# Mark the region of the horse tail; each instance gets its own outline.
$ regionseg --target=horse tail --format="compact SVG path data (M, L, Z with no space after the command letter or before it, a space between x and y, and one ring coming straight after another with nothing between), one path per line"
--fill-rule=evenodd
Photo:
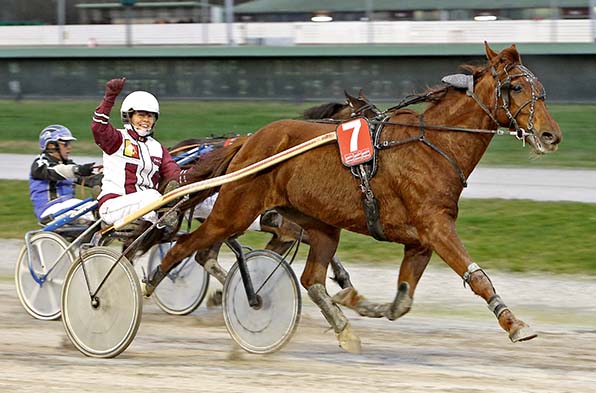
M185 171L183 185L197 182L224 175L228 168L230 163L235 156L248 139L249 136L242 136L233 140L232 144L210 152L206 154L193 164L191 168ZM183 204L182 209L186 210L204 201L205 199L219 191L219 186L207 189L192 194L187 202Z

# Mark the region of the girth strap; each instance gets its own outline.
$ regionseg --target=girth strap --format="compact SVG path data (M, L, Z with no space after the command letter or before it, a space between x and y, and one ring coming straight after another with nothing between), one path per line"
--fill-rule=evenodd
M357 166L358 170L356 177L360 179L361 183L360 187L363 194L362 200L365 214L367 227L369 232L376 240L383 241L387 241L380 220L380 212L378 203L371 189L369 179L369 173L363 164Z
M373 157L371 161L355 166L350 168L353 175L361 181L360 188L362 192L362 199L366 220L368 230L371 236L380 241L387 241L380 220L380 211L378 203L372 191L370 184L370 180L376 174L378 165L377 160L377 147L373 152ZM375 118L375 127L371 129L371 138L375 146L379 143L381 132L388 117L385 113L379 113Z

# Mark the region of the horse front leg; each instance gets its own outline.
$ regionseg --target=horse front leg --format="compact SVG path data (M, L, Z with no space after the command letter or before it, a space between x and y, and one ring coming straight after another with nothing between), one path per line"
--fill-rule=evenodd
M339 230L331 228L327 233L320 231L309 231L311 244L305 268L301 278L301 283L307 290L308 294L311 299L319 308L321 312L336 334L340 347L345 350L352 353L361 353L361 347L360 339L353 331L350 323L339 307L334 304L326 290L325 285L326 277L328 266L335 252L339 238Z
M511 341L515 342L526 341L534 338L538 335L524 322L516 318L497 293L488 276L471 258L465 249L455 230L455 224L453 219L436 217L435 222L428 226L428 232L420 234L428 239L437 254L464 280L464 285L468 284L474 293L483 298L498 320L499 324L508 334Z
M386 317L390 320L394 320L404 315L410 311L413 301L414 292L421 277L429 262L432 253L431 249L418 245L406 245L398 279L397 293L392 303L378 303L369 301L363 296L358 293L355 288L347 288L339 292L333 296L333 301L352 309L362 316L375 318Z

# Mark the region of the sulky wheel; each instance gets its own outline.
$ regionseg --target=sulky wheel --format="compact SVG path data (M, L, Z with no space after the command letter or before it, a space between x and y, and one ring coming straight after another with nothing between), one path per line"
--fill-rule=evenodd
M277 254L267 250L258 250L247 253L245 259L249 274L255 291L260 301L256 309L250 306L247 298L238 263L231 268L226 278L223 290L223 310L226 327L235 341L248 352L262 354L270 353L278 350L289 341L296 329L299 321L301 309L301 298L298 282L290 265Z
M51 320L59 318L61 314L60 295L65 275L75 258L73 251L67 250L69 242L59 235L52 232L40 232L31 236L29 249L31 253L30 258L27 246L23 246L18 257L15 269L15 283L18 297L22 305L28 313L36 319L45 320Z
M68 336L78 350L87 356L102 358L114 357L124 351L132 341L140 324L142 312L142 296L138 278L130 262L114 250L106 247L95 247L83 253L74 263L66 275L61 297L63 316L63 323ZM105 277L105 281L98 292L97 289ZM96 292L95 297L90 295Z
M172 269L155 290L152 297L160 308L165 312L174 315L186 315L194 311L201 303L206 295L209 283L209 275L194 259L194 254L185 259ZM169 250L176 243L163 243L154 247L149 254L148 267L148 272L152 272L161 262L163 258Z

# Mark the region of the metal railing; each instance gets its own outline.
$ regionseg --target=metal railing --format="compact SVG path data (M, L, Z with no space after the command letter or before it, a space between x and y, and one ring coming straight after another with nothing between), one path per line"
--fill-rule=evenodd
M9 47L40 46L123 46L130 42L134 46L160 45L248 45L288 46L293 45L360 44L476 43L486 41L493 43L594 43L594 21L587 19L579 20L453 21L431 22L406 21L386 22L342 22L320 23L305 22L283 23L233 23L230 37L229 24L223 23L197 24L133 24L127 37L126 25L0 26L0 46Z

